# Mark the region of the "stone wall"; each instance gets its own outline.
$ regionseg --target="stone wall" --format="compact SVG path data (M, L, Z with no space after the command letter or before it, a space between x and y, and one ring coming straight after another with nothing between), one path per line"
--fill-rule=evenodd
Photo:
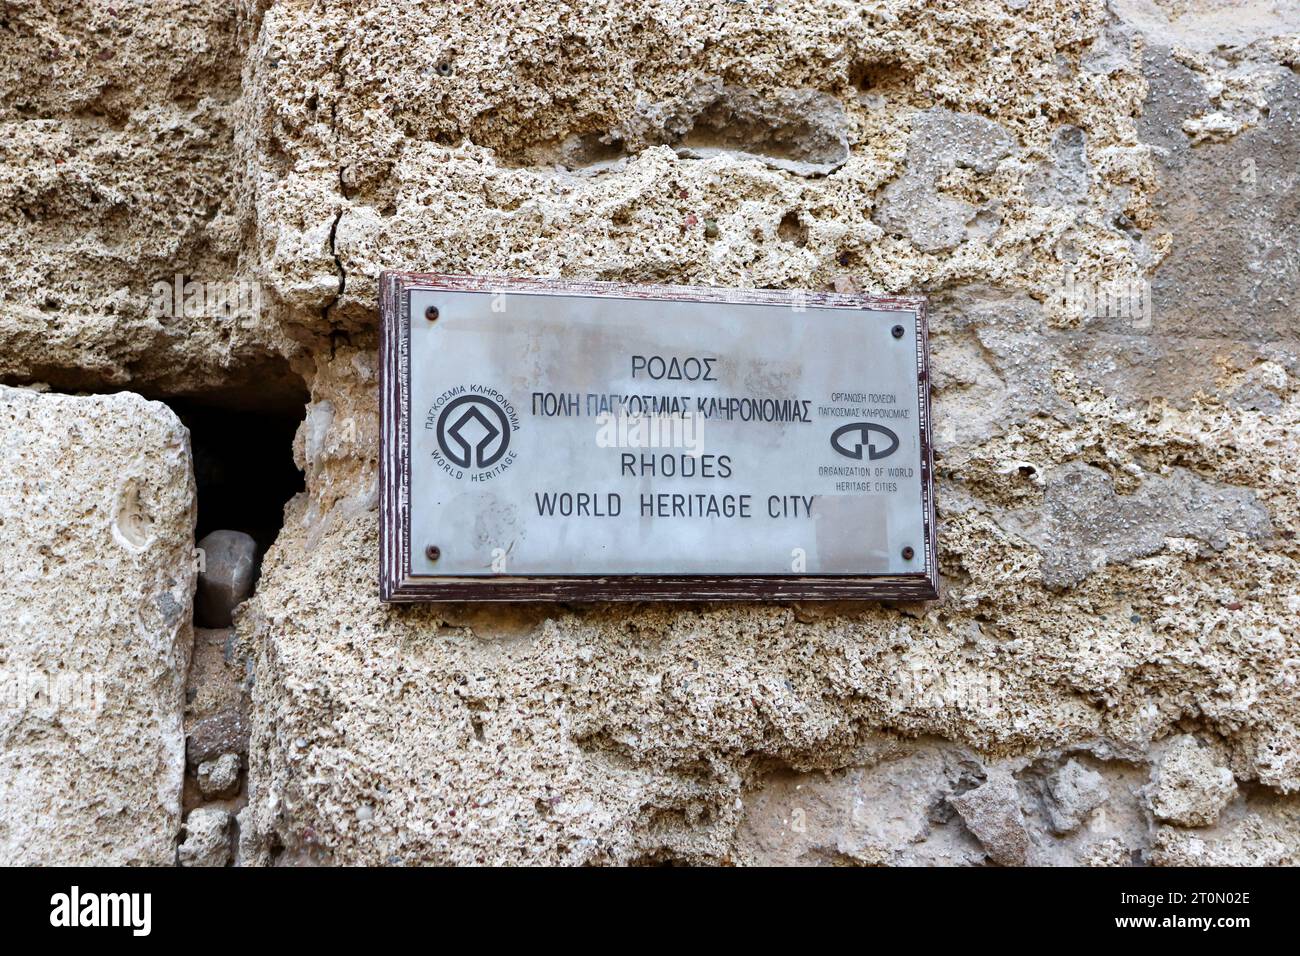
M181 709L192 644L194 490L186 431L167 407L130 394L81 398L0 386L0 574L0 677L4 693L0 718L0 860L4 864L171 864L175 855L185 748Z
M169 859L187 811L183 862L223 862L233 812L240 863L1295 863L1300 855L1300 497L1300 188L1300 9L1274 0L774 0L545 3L263 0L88 4L41 1L4 11L0 32L0 368L5 394L5 535L32 588L7 573L0 608L41 632L12 628L4 654L46 668L86 643L107 675L124 666L117 617L96 614L91 584L59 585L43 554L63 541L103 563L93 572L137 601L172 593L185 622L142 616L160 671L132 706L150 717L159 754L148 846L127 851L101 813L19 796L0 811L0 844L11 859L33 859L31 820L91 859ZM377 276L386 269L930 295L942 600L931 604L386 607L377 601ZM188 707L173 691L185 677L193 573L181 499L191 486L160 408L133 398L54 396L41 388L280 412L309 398L292 452L306 479L230 631L199 631ZM116 742L137 732L126 716L82 729L6 722L0 759L25 766L21 794L59 790L57 748L96 748L86 784L107 787L123 772ZM156 540L126 568L105 510L126 473L92 463L127 460L149 472ZM261 307L245 318L156 313L156 283L182 280L255 283ZM46 514L18 444L55 460L84 439L83 475ZM209 765L233 748L247 768L233 799ZM182 802L174 735L184 719L192 760ZM114 433L112 410L140 434Z

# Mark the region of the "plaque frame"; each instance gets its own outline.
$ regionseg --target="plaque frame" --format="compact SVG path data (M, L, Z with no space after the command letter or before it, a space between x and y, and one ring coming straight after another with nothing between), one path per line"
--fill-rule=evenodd
M855 600L920 602L939 598L934 493L927 308L924 296L881 297L859 294L660 285L386 271L380 275L380 600L390 603L479 601L492 602L570 601L575 602L661 601L665 602ZM494 293L623 298L896 312L914 317L916 329L922 512L924 537L919 570L900 574L784 575L543 575L455 576L412 576L410 568L410 291L421 289Z

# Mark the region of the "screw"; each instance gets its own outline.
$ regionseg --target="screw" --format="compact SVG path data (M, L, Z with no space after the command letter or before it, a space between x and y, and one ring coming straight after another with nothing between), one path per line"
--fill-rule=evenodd
M901 553L904 560L912 560L915 554L914 550L910 545L903 548Z
M441 552L439 546L431 545L425 548L425 555L428 560L435 562L440 558Z
M428 321L436 321L439 317L439 309L435 306L429 306L425 311L425 316Z
M891 332L895 339L902 338L905 333L905 328L901 325L894 325Z

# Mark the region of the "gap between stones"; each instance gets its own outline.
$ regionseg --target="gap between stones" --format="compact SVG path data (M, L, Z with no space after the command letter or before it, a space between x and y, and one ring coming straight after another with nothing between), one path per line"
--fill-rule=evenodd
M307 413L308 391L277 388L258 394L244 387L183 396L169 394L144 381L130 391L168 406L189 431L197 510L194 558L199 572L194 603L194 641L184 700L185 774L179 799L183 824L177 836L177 863L184 866L223 866L232 863L239 832L236 815L247 803L249 655L236 639L231 614L254 593L262 559L283 528L284 507L295 494L305 490L305 479L292 458L294 438ZM66 394L108 394L122 390L97 387L101 383L75 378L60 380ZM24 382L2 380L23 388Z
M178 837L177 862L182 866L231 864L238 837L237 815L247 803L249 658L233 627L232 614L255 590L262 559L282 529L284 505L306 485L293 459L293 439L305 413L280 409L243 410L188 398L159 398L175 412L190 434L197 507L195 560L199 571L194 604L194 643L186 685L184 711L186 766L180 801L184 825Z

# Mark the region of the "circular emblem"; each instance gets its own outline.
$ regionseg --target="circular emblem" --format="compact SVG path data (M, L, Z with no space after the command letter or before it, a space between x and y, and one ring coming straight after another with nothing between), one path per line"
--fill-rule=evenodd
M448 403L439 415L436 426L436 437L439 448L449 461L462 468L489 468L502 458L508 449L510 438L510 423L505 413L498 404L478 395L465 395Z

